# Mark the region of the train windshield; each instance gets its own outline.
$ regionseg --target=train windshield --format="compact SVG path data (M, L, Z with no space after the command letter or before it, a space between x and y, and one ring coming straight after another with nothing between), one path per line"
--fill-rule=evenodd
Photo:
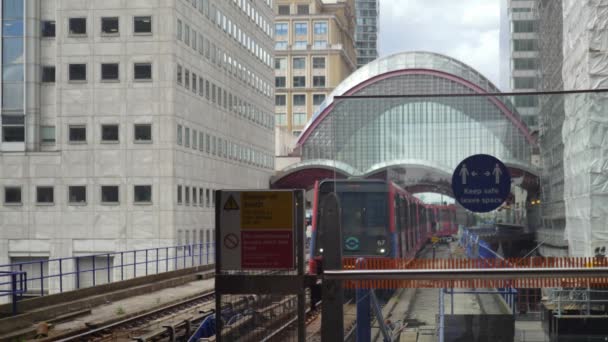
M387 196L387 192L354 192L338 192L341 206L341 217L343 248L343 255L348 256L361 255L376 256L387 255L390 249L388 219ZM315 251L317 255L322 253L323 230L319 228L317 236L317 250Z

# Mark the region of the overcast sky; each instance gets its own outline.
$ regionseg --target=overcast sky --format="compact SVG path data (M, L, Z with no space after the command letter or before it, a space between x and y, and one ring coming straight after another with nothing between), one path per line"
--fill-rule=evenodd
M404 51L422 50L441 53L460 60L476 69L487 77L495 84L499 85L499 41L500 11L499 0L380 0L380 33L379 37L380 57L397 52Z

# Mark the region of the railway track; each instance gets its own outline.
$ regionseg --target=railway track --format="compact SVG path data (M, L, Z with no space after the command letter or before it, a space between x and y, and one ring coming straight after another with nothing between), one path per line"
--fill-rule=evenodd
M184 320L183 328L179 322L176 325L175 320L180 316L184 315L184 311L192 312L193 311L197 312L206 309L210 310L214 305L215 291L209 291L200 295L138 315L98 327L94 327L87 331L79 331L70 336L56 336L49 341L131 341L135 339L142 341L148 341L159 340L166 337L175 337L176 332L176 328L182 328L187 332L189 323L185 323L185 321L195 323L192 319L188 320ZM147 328L161 325L165 333L164 335L161 331L146 334ZM196 318L201 319L205 317L205 313Z

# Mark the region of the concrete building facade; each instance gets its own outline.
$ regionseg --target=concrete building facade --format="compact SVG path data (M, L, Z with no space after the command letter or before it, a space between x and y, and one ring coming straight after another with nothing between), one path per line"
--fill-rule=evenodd
M280 133L298 136L306 124L331 91L356 69L356 54L354 42L355 19L354 0L323 1L319 0L276 0L275 5L275 57L274 61L275 75L275 121ZM291 146L285 147L277 147L277 153L290 150ZM278 137L279 141L292 140Z
M197 242L213 242L215 190L223 188L266 188L274 167L273 14L272 0L144 0L140 1L4 0L2 4L2 110L0 154L0 264L25 260L84 255Z

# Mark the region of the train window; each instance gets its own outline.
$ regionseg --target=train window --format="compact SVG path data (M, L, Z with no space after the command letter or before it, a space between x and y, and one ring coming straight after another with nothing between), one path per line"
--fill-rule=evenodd
M345 192L340 194L340 198L342 207L342 225L345 255L384 255L388 253L389 245L387 210L387 198L386 193L372 192Z

